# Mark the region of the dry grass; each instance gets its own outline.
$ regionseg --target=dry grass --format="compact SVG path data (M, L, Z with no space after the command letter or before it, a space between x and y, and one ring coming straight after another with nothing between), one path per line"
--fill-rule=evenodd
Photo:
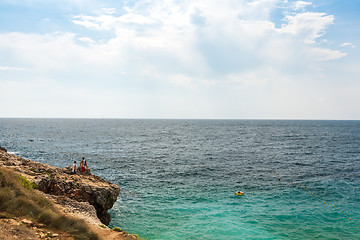
M90 230L84 221L70 217L59 212L49 200L38 194L32 189L36 186L25 178L6 168L0 168L0 212L5 212L8 216L19 217L25 216L45 225L50 228L70 233L72 235L77 239L82 240L88 239L89 240L97 240L100 238Z

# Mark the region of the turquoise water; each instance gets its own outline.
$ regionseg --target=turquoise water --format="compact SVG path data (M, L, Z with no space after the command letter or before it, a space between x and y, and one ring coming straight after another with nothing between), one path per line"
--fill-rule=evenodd
M119 226L125 230L150 240L155 239L360 239L360 121L275 121L207 120L128 120L54 119L0 119L0 145L21 156L61 167L71 165L71 161L86 157L93 173L101 176L119 185L122 189L118 200L110 211L113 218L110 227ZM245 196L235 196L235 191L245 191ZM281 177L280 181L271 172Z

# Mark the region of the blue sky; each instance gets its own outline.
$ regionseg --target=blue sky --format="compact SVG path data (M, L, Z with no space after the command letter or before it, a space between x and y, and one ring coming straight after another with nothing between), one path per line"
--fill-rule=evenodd
M305 1L277 0L146 0L142 1L52 0L0 0L0 100L3 104L0 117L142 118L209 118L232 119L360 119L360 27L360 3L355 0L323 0Z

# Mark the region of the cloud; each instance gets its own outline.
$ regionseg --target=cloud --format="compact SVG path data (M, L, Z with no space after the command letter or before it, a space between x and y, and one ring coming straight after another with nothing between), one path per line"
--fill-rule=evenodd
M327 26L333 24L334 20L334 16L324 13L310 12L306 12L302 13L298 13L293 15L289 15L285 16L283 25L280 30L281 32L292 35L297 37L298 40L302 40L308 44L314 43L317 38L321 37L325 34L325 30Z
M283 25L278 29L270 19L270 13L277 8L279 1L271 0L260 0L245 2L235 2L228 0L221 2L210 2L200 0L181 3L169 0L161 1L140 1L131 6L125 6L120 12L113 8L103 8L99 15L89 15L85 14L74 16L72 22L87 29L92 30L91 35L71 33L45 34L47 35L14 33L2 34L0 41L4 49L12 49L14 58L22 63L38 67L65 70L70 68L73 63L83 70L85 66L103 66L107 64L106 70L119 68L128 73L136 74L141 77L149 73L157 72L160 78L188 76L192 79L201 79L225 76L251 70L258 65L269 65L276 68L285 63L288 64L292 62L297 66L296 61L304 58L304 53L308 53L310 63L340 58L346 55L338 51L311 45L325 35L326 28L334 22L334 17L325 13L312 12L288 13L283 17ZM114 33L113 37L99 41L93 40L97 33L101 34L102 30ZM297 0L296 6L306 6L312 3ZM79 41L90 45L78 44Z
M103 74L127 72L129 77L142 78L151 75L157 75L157 81L179 83L179 76L185 76L193 82L207 82L203 79L211 81L224 79L229 75L237 75L242 72L252 71L258 66L268 65L274 69L293 64L294 68L299 66L299 61L314 64L318 61L324 61L340 58L346 55L338 51L311 45L325 35L326 28L334 22L334 16L316 12L286 13L283 19L283 25L278 29L270 19L270 13L278 7L279 0L261 0L245 2L235 2L228 0L221 2L209 2L201 0L181 3L169 0L161 1L140 1L131 6L126 6L122 9L103 8L98 15L74 15L72 22L92 31L87 35L85 31L79 37L77 33L32 34L10 33L1 35L0 42L3 50L10 49L14 58L19 63L29 66L60 71L82 71L90 66L89 72L98 72L93 76L100 76L103 68ZM97 32L100 36L103 31L114 33L111 38L95 41ZM309 5L304 2L296 2L300 5ZM115 79L114 75L106 78Z
M99 17L90 16L84 15L79 15L74 17L73 18L73 23L76 24L83 26L87 28L98 30L111 30L111 27L108 27L114 24L114 18L108 15L103 15Z
M309 48L308 52L309 56L309 58L314 59L318 61L326 61L338 59L343 57L347 55L346 53L341 52L337 50L333 50L321 48Z
M344 43L340 45L343 47L347 47L354 48L356 47L353 43L347 42Z
M86 43L95 43L95 41L90 38L86 37L81 37L77 39L79 40Z
M4 34L0 34L0 53L12 53L10 54L0 54L0 60L5 61L10 61L27 68L35 69L43 71L69 71L81 66L86 67L102 66L112 62L115 59L111 58L113 49L109 49L102 45L91 46L85 46L82 44L77 44L78 40L89 42L93 41L89 38L84 37L79 39L76 34L72 33L35 34L17 33L8 33ZM80 68L79 71L81 71L85 68Z
M179 74L171 76L172 81L176 84L180 86L184 86L188 88L194 88L194 79L191 77Z
M312 2L300 1L296 1L293 7L294 10L301 10L307 7L307 6L311 6L312 4Z
M26 68L14 67L4 66L0 66L0 71L23 71L27 70Z
M274 69L267 67L261 67L248 71L236 74L231 74L226 77L228 81L236 83L239 88L245 88L249 86L254 87L262 87L269 83L271 80L272 82L272 77L273 77L279 74Z
M284 98L296 98L297 83L305 79L319 80L327 67L326 62L346 57L346 53L336 49L329 49L330 44L325 44L327 28L334 23L335 17L325 13L305 11L310 2L299 1L292 3L276 0L235 1L231 0L215 1L196 0L192 1L149 0L126 3L121 9L109 7L73 15L71 22L79 32L66 31L55 33L40 34L30 33L0 33L0 61L10 66L21 66L31 70L26 79L40 84L42 79L51 79L43 85L52 90L57 86L62 89L53 102L61 105L60 98L78 101L75 91L80 91L83 98L98 108L112 102L121 104L125 116L135 109L145 110L144 103L161 108L177 116L175 111L171 107L181 108L181 99L186 98L186 104L192 106L190 112L205 116L218 110L225 114L222 104L229 106L234 102L250 101L255 97L260 98L251 104L254 110L261 111L261 99L270 99L269 103L283 107L284 111L288 111ZM279 28L273 21L272 13L285 4L287 9L282 18L282 24ZM90 100L91 96L107 99L98 104L94 100ZM80 103L72 112L85 107L87 103ZM6 79L15 81L15 75L7 74ZM106 107L106 114L111 116L111 107ZM232 116L232 108L227 111L225 116ZM75 89L66 95L66 88ZM0 67L2 73L9 69ZM206 102L215 108L206 107ZM7 85L9 89L16 85ZM215 99L222 99L221 104ZM300 102L293 100L299 106Z
M112 117L111 116L111 102L121 103L122 97L117 97L108 92L107 94L98 89L94 90L81 86L70 88L65 84L49 79L44 78L34 79L27 79L12 81L2 81L0 92L0 100L7 103L2 116L13 117L39 117L39 113L46 117L62 117L66 116L81 117L101 117L104 115ZM97 109L96 113L94 114L91 109Z

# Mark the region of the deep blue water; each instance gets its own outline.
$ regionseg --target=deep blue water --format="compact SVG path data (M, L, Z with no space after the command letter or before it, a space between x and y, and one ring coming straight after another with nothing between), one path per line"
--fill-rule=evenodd
M172 120L68 119L0 119L0 145L20 156L60 167L70 166L73 161L85 156L93 173L113 182L121 187L119 198L110 212L113 218L110 227L119 226L123 229L147 239L338 239L360 239L360 121L211 120ZM245 191L245 196L235 196L235 191Z

